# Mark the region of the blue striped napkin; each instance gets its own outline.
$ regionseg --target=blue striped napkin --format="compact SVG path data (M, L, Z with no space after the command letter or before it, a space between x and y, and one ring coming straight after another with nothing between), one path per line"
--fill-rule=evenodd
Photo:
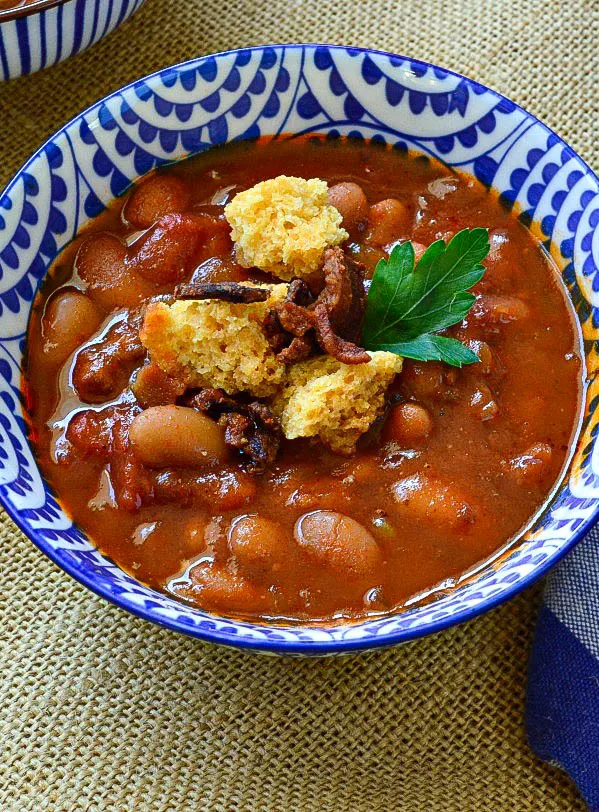
M565 770L575 782L592 812L599 812L599 527L595 527L567 556L549 577L538 622L530 660L526 716L527 732L532 749L540 758Z

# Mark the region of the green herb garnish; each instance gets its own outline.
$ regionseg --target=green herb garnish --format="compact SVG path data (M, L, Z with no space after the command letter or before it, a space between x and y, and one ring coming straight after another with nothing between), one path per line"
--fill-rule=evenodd
M412 243L408 241L394 247L388 260L381 259L376 268L368 293L362 337L364 349L390 351L402 356L421 361L437 360L459 367L479 361L478 356L461 342L435 333L461 321L474 304L475 296L468 291L484 276L485 268L480 264L490 250L488 229L476 228L471 230L465 229L456 234L447 245L442 239L431 244L414 268L415 255Z

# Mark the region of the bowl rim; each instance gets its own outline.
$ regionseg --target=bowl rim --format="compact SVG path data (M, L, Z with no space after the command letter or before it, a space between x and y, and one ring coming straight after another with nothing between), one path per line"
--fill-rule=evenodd
M169 629L206 642L217 643L241 649L280 654L317 655L348 653L388 647L433 634L477 617L513 598L542 577L572 549L599 520L599 497L592 512L562 546L548 555L547 559L533 568L516 583L507 585L498 594L482 599L477 605L464 607L448 616L431 621L424 627L409 628L389 633L380 638L375 636L356 639L289 641L282 637L276 641L257 639L247 636L241 639L238 634L223 630L201 629L155 614L133 602L116 595L88 574L61 560L50 545L30 536L18 512L0 493L0 504L27 538L63 571L94 593L133 615ZM424 60L379 49L318 42L298 42L294 43L268 43L205 54L156 70L112 91L77 114L49 136L15 173L4 189L0 190L0 197L9 192L29 166L45 150L47 144L63 133L75 121L93 112L110 98L168 71L178 71L203 59L221 57L245 52L259 52L268 48L288 50L324 47L330 50L360 54L372 54L401 60L427 68L438 68L448 75L455 77L507 101L550 134L556 137L565 149L582 164L599 186L599 177L584 159L559 135L533 114L498 91L455 71ZM261 624L207 612L206 616L225 621L235 628ZM364 626L378 618L368 618L363 620L338 623L336 627ZM305 627L318 628L318 624L297 623L292 626L298 629ZM63 3L71 0L42 0L42 2ZM277 628L274 624L263 623L266 628ZM390 612L386 617L392 618L400 612ZM580 429L576 439L580 439Z
M71 2L71 0L32 0L34 1L24 6L16 7L9 7L5 9L0 9L0 23L11 21L29 16Z

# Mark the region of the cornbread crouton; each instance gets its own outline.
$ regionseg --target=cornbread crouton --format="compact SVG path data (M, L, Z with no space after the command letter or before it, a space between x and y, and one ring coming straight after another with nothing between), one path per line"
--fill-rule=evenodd
M328 188L326 182L315 178L309 180L281 175L275 178L261 182L250 188L237 194L225 208L225 215L231 227L231 236L235 243L237 261L244 267L257 267L285 280L290 280L295 277L306 278L318 272L322 263L323 253L327 247L337 245L348 238L347 232L341 227L342 217L336 208L328 204Z
M151 360L171 376L183 380L187 386L222 388L229 394L246 391L257 397L267 397L273 394L284 378L285 368L277 359L263 331L263 324L267 311L285 296L288 285L269 286L271 293L268 301L244 304L212 300L180 300L169 306L162 302L152 303L147 309L140 335L142 342L149 352Z
M349 454L355 450L356 442L382 412L387 388L396 374L401 371L402 359L392 352L368 352L372 360L368 364L348 365L327 356L313 358L290 367L284 387L276 396L273 405L273 410L280 419L284 435L289 439L316 436L334 451L341 454Z

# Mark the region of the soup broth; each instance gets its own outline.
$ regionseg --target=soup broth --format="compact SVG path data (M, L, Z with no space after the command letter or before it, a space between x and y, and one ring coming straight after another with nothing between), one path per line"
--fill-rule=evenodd
M24 388L31 421L31 437L42 470L65 509L104 553L142 582L207 610L236 616L304 620L363 617L388 612L419 596L450 588L466 572L504 547L544 504L564 469L579 419L582 368L578 334L557 267L527 229L481 184L432 160L366 142L306 137L225 145L153 173L97 217L57 259L37 297L30 322ZM463 228L489 228L490 247L484 276L472 289L477 301L462 322L444 332L470 346L481 360L460 369L439 362L405 361L385 393L385 406L352 453L341 455L314 438L282 439L277 455L256 474L242 451L224 447L216 412L195 409L199 390L162 374L139 338L151 301L171 305L174 288L193 279L198 283L273 284L281 280L240 263L223 209L240 192L279 175L327 182L331 204L337 204L349 237L340 247L347 262L360 263L367 281L395 244L411 240L417 256L436 239L448 240ZM212 461L196 464L197 443ZM249 398L242 395L241 417L247 421Z

